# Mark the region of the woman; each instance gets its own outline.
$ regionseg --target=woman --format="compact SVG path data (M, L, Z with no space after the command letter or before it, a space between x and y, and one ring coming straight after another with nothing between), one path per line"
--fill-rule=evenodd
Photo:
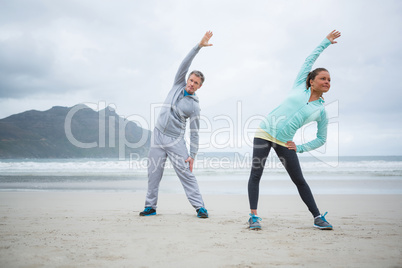
M271 147L273 147L292 180L295 184L302 199L314 217L314 226L321 229L332 229L332 225L324 218L327 213L321 215L317 207L313 196L307 183L303 177L298 158L296 153L300 153L316 149L325 143L327 134L327 119L322 94L328 92L330 85L330 76L328 71L323 68L318 68L311 72L312 66L322 51L330 45L338 42L334 40L341 36L340 32L334 30L330 33L327 36L315 50L306 59L297 77L292 90L288 97L280 106L275 109L261 122L260 127L256 132L254 140L252 168L248 184L248 193L251 212L249 222L250 229L261 229L260 220L257 213L257 208L259 193L259 185L265 163L270 151ZM296 131L304 125L312 121L316 121L318 130L316 139L301 145L297 145L292 141Z

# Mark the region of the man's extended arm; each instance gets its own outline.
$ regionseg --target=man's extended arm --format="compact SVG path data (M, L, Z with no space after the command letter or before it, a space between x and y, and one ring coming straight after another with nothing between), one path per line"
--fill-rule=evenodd
M196 154L198 150L199 137L198 133L199 129L199 115L195 117L190 119L190 156L185 160L186 164L188 161L190 170L192 173L194 160ZM206 46L211 46L214 44L210 44L209 41L213 34L211 31L207 31L204 35L199 44L198 45L199 49ZM178 72L177 76L176 74L176 79L185 79L185 74L188 72L189 64L184 74L184 76ZM180 75L183 77L178 77ZM176 82L178 80L175 80L175 84ZM180 72L180 67L179 70Z
M177 85L181 83L186 83L185 77L192 62L192 61L196 55L202 47L211 46L213 45L208 43L213 34L210 30L204 34L204 35L200 42L192 49L184 59L179 67L175 77L174 84Z

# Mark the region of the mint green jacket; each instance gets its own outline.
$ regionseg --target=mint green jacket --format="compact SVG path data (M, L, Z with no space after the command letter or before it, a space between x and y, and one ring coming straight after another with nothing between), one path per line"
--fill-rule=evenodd
M324 100L321 98L313 102L309 102L311 92L310 88L306 89L306 80L308 75L311 70L314 63L323 50L328 47L331 43L326 37L306 59L296 79L292 89L287 98L260 123L260 127L274 138L285 143L288 141L292 141L297 130L308 123L315 121L317 122L317 131L315 139L301 145L297 145L297 152L301 153L316 149L321 146L326 142L328 121L324 105Z

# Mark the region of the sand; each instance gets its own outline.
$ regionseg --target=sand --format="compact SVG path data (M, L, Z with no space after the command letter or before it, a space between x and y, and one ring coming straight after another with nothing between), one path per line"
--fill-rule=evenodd
M0 267L273 267L277 266L288 267L402 267L402 195L315 195L321 212L330 211L326 218L335 226L333 231L324 231L313 228L311 216L297 195L275 196L264 195L260 197L259 216L263 218L261 231L248 230L248 200L246 195L204 195L204 200L210 215L210 219L199 219L183 194L161 194L159 199L158 216L139 217L138 213L143 207L145 193L113 192L0 192Z

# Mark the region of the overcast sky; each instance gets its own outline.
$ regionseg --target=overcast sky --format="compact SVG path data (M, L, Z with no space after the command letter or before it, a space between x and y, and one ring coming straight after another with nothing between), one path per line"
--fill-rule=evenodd
M32 109L44 111L54 106L72 106L83 102L101 108L109 105L115 108L117 113L129 119L137 120L144 128L152 128L152 118L157 103L161 103L170 89L178 66L186 54L196 45L207 30L213 30L212 47L203 48L193 62L191 68L203 71L207 79L198 92L203 117L201 140L203 151L223 150L251 152L250 139L242 130L258 126L260 116L265 116L285 98L303 61L331 30L336 29L343 32L337 43L327 48L313 67L325 67L330 71L332 82L330 91L324 96L330 118L328 142L317 154L362 155L402 155L402 84L398 79L402 73L401 65L402 1L333 0L327 1L272 1L262 0L240 1L193 1L165 0L155 1L125 0L104 1L100 0L25 0L0 0L0 118ZM314 137L315 129L313 124L301 130L295 137L296 143Z

